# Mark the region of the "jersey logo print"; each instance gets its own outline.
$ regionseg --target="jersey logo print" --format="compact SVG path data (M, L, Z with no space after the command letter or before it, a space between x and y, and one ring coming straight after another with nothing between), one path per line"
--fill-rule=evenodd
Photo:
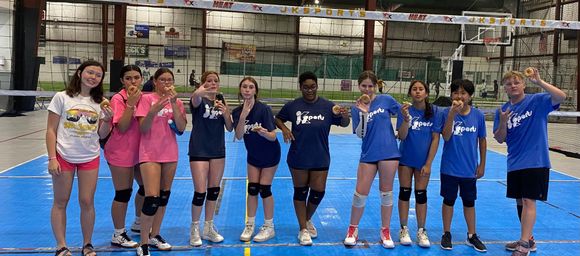
M297 125L304 124L311 124L310 120L324 120L325 118L324 116L320 114L315 116L309 115L309 111L303 111L305 112L299 111L297 111L296 114L296 123Z
M371 112L369 112L368 117L368 122L371 122L374 115L378 114L385 113L385 110L383 108L379 108Z
M416 117L412 117L411 125L411 129L414 130L420 130L421 127L432 127L433 123L431 122L424 122L420 121L420 117L418 116Z
M255 122L257 123L252 124L248 124L249 120L244 120L245 122L244 131L245 129L245 134L249 134L251 130L257 127L261 127L262 126L261 123Z
M203 115L203 118L212 119L218 119L223 113L219 110L215 108L211 107L207 104L204 104L205 108L205 111Z
M475 126L467 127L465 127L462 121L454 121L453 126L453 135L462 136L464 132L470 132L475 133L477 130Z
M508 119L507 124L507 128L510 129L515 128L521 125L522 121L532 116L533 112L534 111L526 111L525 113L520 115L521 114L514 113L514 115L510 118Z

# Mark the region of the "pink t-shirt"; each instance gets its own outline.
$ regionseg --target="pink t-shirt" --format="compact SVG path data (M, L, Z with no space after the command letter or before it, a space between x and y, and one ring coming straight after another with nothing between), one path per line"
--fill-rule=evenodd
M139 163L139 146L141 134L139 128L139 123L135 116L135 110L129 127L123 134L119 129L118 125L127 105L126 100L128 97L126 92L124 89L112 96L111 103L111 107L114 113L113 120L113 129L104 149L105 157L108 163L114 166L125 167L133 167Z
M168 162L177 162L178 156L178 148L175 134L171 129L168 122L170 119L174 119L171 105L169 103L162 108L153 119L150 130L141 134L141 137L139 149L139 162L157 162L161 163ZM160 96L155 93L142 95L136 111L135 116L138 117L145 117L153 104L160 100ZM182 116L185 116L185 110L182 102L178 100L177 103Z

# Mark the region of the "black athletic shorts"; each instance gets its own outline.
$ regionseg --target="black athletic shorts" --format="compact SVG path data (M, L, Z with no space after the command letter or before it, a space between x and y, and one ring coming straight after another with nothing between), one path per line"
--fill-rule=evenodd
M507 190L506 197L510 198L519 199L525 198L543 201L547 201L549 181L549 168L530 168L528 169L522 169L508 172L507 177Z

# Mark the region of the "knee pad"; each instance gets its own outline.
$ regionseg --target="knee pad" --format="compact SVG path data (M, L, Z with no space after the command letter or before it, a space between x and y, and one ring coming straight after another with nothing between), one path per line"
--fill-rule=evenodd
M162 207L163 207L167 206L171 192L170 190L165 191L161 190L160 193L160 202L159 206Z
M399 200L408 202L410 200L411 194L412 189L408 187L400 187L399 196Z
M474 207L475 205L475 200L464 200L463 198L462 203L463 201L463 206L466 207Z
M455 203L456 199L457 198L444 198L443 203L444 204L448 206L453 207Z
M194 196L192 200L192 204L195 206L203 206L205 199L206 195L205 191L204 193L194 192Z
M308 198L308 202L315 205L319 205L323 198L325 194L325 191L318 191L311 189Z
M145 195L145 190L143 185L139 185L139 188L137 192L139 195L144 197Z
M352 205L354 207L361 208L365 206L366 205L366 201L368 196L366 195L362 195L355 191L354 193Z
M415 199L417 204L423 204L427 203L427 191L425 190L415 190L414 195L415 193Z
M380 193L381 199L381 206L392 206L393 204L393 193L392 191L388 191L384 192L381 191Z
M125 203L129 202L132 192L132 188L130 188L123 190L119 190L115 191L115 194L114 201Z
M142 213L148 216L154 216L158 209L160 201L160 198L158 197L150 196L146 196L144 199L142 210Z
M217 200L219 196L220 191L220 187L211 187L207 189L207 200L210 201L217 201Z
M307 195L308 197L309 187L307 186L303 186L305 187L294 187L294 191L293 200L300 201L306 201Z
M260 197L264 199L269 197L272 196L271 187L271 185L261 185L260 183Z
M257 196L259 194L260 190L260 184L258 183L248 183L247 190L248 194L251 196Z

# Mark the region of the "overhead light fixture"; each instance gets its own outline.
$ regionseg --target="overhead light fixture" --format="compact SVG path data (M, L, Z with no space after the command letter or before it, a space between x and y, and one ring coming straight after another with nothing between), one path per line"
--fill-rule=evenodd
M315 0L314 2L316 5L320 4L320 1L319 0Z

